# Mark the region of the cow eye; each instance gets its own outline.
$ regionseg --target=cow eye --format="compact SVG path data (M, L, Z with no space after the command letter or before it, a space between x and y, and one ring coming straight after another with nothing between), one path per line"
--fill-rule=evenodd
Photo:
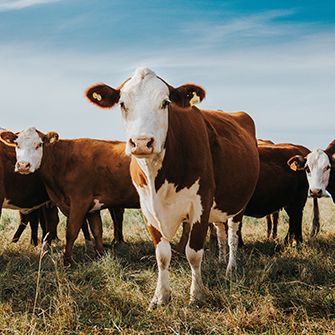
M161 107L162 109L166 109L170 103L170 100L166 99L162 102L162 106Z
M310 169L308 165L307 164L306 168L305 168L307 173L310 173Z
M120 102L120 106L123 111L126 111L126 108L124 102Z
M40 148L41 146L42 148L42 143L40 143L36 145L36 149Z
M325 167L325 171L327 171L332 167L329 165Z

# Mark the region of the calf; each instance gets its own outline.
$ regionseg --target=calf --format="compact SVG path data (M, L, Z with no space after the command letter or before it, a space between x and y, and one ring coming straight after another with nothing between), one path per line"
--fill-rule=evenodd
M158 269L158 278L156 290L149 308L166 303L170 300L170 290L168 272L171 256L170 242L182 222L187 220L191 227L185 252L192 271L192 281L190 295L192 303L201 300L203 295L203 285L201 275L201 264L203 253L203 248L209 222L215 222L219 237L224 229L224 222L228 219L228 240L231 252L227 270L229 274L236 265L237 232L243 213L256 185L259 169L259 162L256 144L254 123L246 113L229 114L217 111L205 111L190 106L196 98L201 101L205 95L204 89L192 84L184 85L176 89L172 87L150 70L141 68L137 70L133 76L117 89L101 84L91 87L86 93L89 100L103 108L113 107L116 103L120 104L127 137L125 152L131 156L130 172L134 184L139 194L141 207L155 246Z
M124 153L125 144L121 142L104 141L90 139L58 140L58 133L52 132L44 134L32 127L18 134L11 134L12 139L7 142L15 143L16 147L17 162L14 170L24 174L30 174L36 172L45 185L50 198L62 211L68 218L66 234L66 244L64 256L64 264L70 264L72 257L72 248L85 217L89 219L91 230L96 242L96 250L99 255L103 252L102 237L102 225L99 211L104 208L114 209L114 217L119 221L123 213L123 208L139 208L139 201L137 193L132 184L129 172L130 159ZM113 230L122 234L122 227L120 226Z

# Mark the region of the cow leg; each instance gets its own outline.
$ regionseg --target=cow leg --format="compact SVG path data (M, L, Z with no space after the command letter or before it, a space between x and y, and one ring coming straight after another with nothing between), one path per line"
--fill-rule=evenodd
M189 238L190 228L190 224L186 221L184 221L183 224L183 228L182 235L179 242L176 246L175 250L179 253L183 253L185 252L185 248Z
M272 216L273 227L272 234L272 238L275 240L277 237L277 232L279 216L279 211L277 211L273 213Z
M124 208L108 208L109 211L113 221L114 233L114 238L112 243L122 243L124 242L122 228L123 230L123 222Z
M102 232L102 223L101 219L100 212L95 212L87 215L87 217L91 230L92 233L95 240L95 250L99 257L100 256L102 255L104 250L103 251Z
M215 226L216 232L217 240L219 251L219 262L222 263L224 262L225 264L227 261L227 253L228 255L227 248L227 240L226 223L220 222L218 223L214 223L213 225Z
M186 256L190 265L192 273L192 281L190 291L190 304L201 302L204 298L204 287L202 279L201 270L201 266L204 250L204 245L207 233L208 227L207 221L202 220L201 222L197 222L192 225L189 241L186 247Z
M271 214L267 215L266 214L267 228L267 239L270 239L271 238L272 226L272 221Z
M13 244L14 243L18 242L22 234L29 222L28 215L23 214L20 212L19 211L20 219L20 224L15 233L12 239Z
M40 226L42 230L42 239L44 242L44 239L47 233L47 226L46 215L45 210L46 212L46 206L42 206L38 211L38 218Z
M39 215L39 210L36 210L28 214L31 230L31 244L33 244L35 246L39 245L38 244L38 233Z
M228 219L228 238L229 252L229 256L228 265L226 271L226 275L229 275L233 273L233 272L236 268L237 260L236 261L237 256L238 242L239 238L238 237L238 232L240 224L242 220L243 214L240 214Z
M289 229L288 233L285 238L285 244L291 243L296 242L294 243L298 244L303 241L302 240L302 226L303 208L297 209L293 207L287 206L286 209L287 214L288 212L289 220Z
M320 227L320 216L319 211L318 200L317 198L313 198L313 220L312 229L310 235L311 238L315 237L319 233Z
M78 235L80 229L83 225L84 220L86 223L85 216L89 206L84 206L82 204L70 209L70 213L67 224L66 233L66 243L64 257L64 265L69 265L72 261L72 255L73 245ZM80 204L80 201L73 201L73 203ZM87 230L88 232L88 227ZM86 235L85 238L86 240Z
M158 267L158 276L156 288L154 295L149 305L149 309L153 309L158 305L162 305L166 304L170 301L171 297L171 292L169 282L169 268L171 257L171 247L169 241L163 238L160 232L153 226L148 223L148 228L153 240L155 247L155 251L156 259Z
M59 222L58 209L56 206L51 205L49 206L45 206L42 208L44 220L45 221L46 231L48 235L47 238L47 243L50 244L52 240L58 240L57 231L57 227Z

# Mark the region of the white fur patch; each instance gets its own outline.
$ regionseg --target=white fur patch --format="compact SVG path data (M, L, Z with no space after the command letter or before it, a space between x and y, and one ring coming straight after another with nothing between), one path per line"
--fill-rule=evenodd
M192 273L192 281L190 291L190 302L202 300L203 295L204 287L202 280L201 271L201 264L203 256L204 250L202 249L196 251L191 248L188 243L185 250L186 256L191 267Z
M228 215L228 213L227 212L223 212L219 209L214 207L218 207L214 199L213 204L210 212L209 221L210 223L219 222L225 222L233 215Z
M309 172L306 171L308 181L310 190L321 189L324 195L326 192L326 187L328 186L330 174L330 168L331 164L328 156L324 151L320 149L316 149L307 155L306 168L309 167Z
M163 109L163 102L169 98L169 91L168 87L163 81L158 78L154 72L146 68L138 68L130 80L125 83L121 90L120 101L124 107L122 111L122 117L125 129L127 141L126 148L126 154L131 155L131 149L129 145L129 140L136 138L153 138L153 153L160 153L163 149L166 138L168 127L168 109L166 105Z
M175 185L165 180L164 184L159 188L158 192L155 191L153 182L149 181L148 185L144 187L137 187L140 197L141 207L145 215L151 224L158 230L159 230L164 238L171 241L178 229L181 223L187 218L191 226L200 219L202 212L201 198L197 193L199 189L199 179L189 188L184 188L177 192ZM150 221L150 217L154 219Z
M16 154L17 162L21 162L30 163L29 173L34 173L40 166L42 160L43 152L42 140L36 130L37 129L33 127L25 130L19 133L18 137L16 140L17 145L16 148ZM17 165L16 170L17 172Z
M97 199L94 199L93 201L93 205L91 209L89 210L89 214L90 213L101 210L103 208L104 204L105 203L99 203L101 202Z

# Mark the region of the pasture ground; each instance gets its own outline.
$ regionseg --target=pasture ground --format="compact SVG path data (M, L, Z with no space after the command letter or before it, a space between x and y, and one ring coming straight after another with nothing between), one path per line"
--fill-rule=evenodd
M282 248L282 242L288 228L286 213L281 212L279 226L279 244L266 240L266 219L245 219L243 234L246 245L239 250L238 271L232 280L225 277L225 267L219 264L214 253L206 250L203 265L203 277L207 290L207 301L202 307L188 307L188 301L191 278L189 266L184 256L173 254L170 276L173 297L169 305L149 312L147 308L155 288L157 272L154 249L138 210L128 210L125 217L124 232L126 245L108 249L107 254L99 260L94 259L93 254L85 252L84 241L81 233L75 245L74 254L76 264L70 268L64 268L61 259L64 240L65 222L63 216L58 230L62 242L55 246L43 257L39 272L40 246L35 248L29 244L30 228L26 230L20 241L16 245L10 242L17 225L18 216L16 211L3 210L0 227L0 334L198 334L335 334L335 208L330 199L320 199L321 231L315 240L308 239L312 216L310 198L305 209L303 226L305 242L298 249L291 247ZM103 212L104 222L104 241L110 244L112 233L111 220L107 212Z

